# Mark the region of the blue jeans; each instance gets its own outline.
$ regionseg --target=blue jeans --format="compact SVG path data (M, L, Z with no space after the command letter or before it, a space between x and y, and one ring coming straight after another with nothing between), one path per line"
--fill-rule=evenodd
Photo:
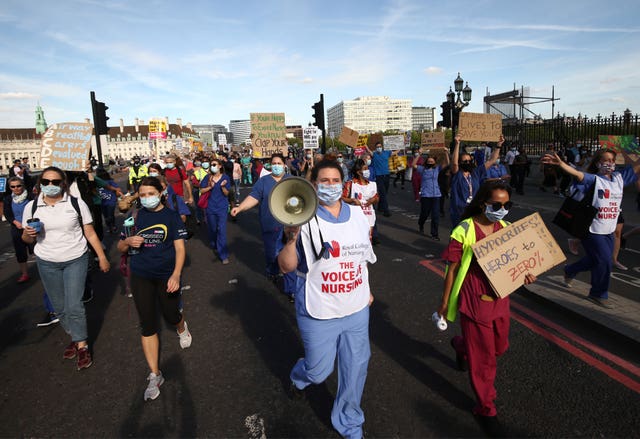
M41 280L63 328L71 337L74 342L86 341L88 337L85 309L82 299L87 273L89 251L74 260L62 262L52 262L37 258L36 261Z
M364 422L364 414L360 405L366 379L370 355L369 334L369 306L351 315L340 318L321 320L297 313L297 321L306 355L295 364L289 377L298 389L303 389L311 384L323 383L333 371L336 358L338 365L338 388L331 415L332 424L342 437L357 439L362 438L362 426Z

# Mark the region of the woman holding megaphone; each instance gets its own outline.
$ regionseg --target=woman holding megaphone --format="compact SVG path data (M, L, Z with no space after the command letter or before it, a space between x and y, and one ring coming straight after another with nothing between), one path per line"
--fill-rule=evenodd
M239 205L231 210L232 217L236 217L239 213L251 209L259 204L259 219L262 231L262 237L264 246L266 265L266 273L270 280L276 283L279 277L280 272L277 260L277 256L282 247L282 241L283 225L276 221L269 209L269 196L274 186L286 177L284 156L280 153L274 153L271 157L271 173L260 178L253 187L251 193ZM284 291L293 301L293 295L295 291L295 273L290 273L284 276Z
M299 395L308 385L321 383L332 373L337 355L339 372L337 393L331 416L332 424L341 436L348 438L363 438L364 413L360 405L370 356L369 335L369 305L374 301L370 291L367 264L377 262L369 237L369 223L360 206L350 206L341 200L344 175L340 166L336 161L324 159L316 164L311 173L311 181L316 190L319 201L315 216L306 224L296 227L284 227L285 235L288 239L278 257L280 268L284 273L294 273L298 278L295 303L298 327L304 344L305 356L297 361L290 374L292 396Z

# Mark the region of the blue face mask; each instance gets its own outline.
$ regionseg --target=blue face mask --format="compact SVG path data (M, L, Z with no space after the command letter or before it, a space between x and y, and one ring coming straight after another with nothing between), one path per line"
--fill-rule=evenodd
M210 167L210 163L208 162L203 162L202 164L202 168L204 169L208 169Z
M40 185L41 189L41 192L46 196L51 197L55 197L59 195L62 191L62 187L49 184L51 185Z
M332 185L328 184L317 184L317 194L320 201L324 204L330 206L334 204L341 198L342 194L342 184L336 184Z
M273 175L278 176L282 175L284 172L284 167L283 165L275 164L271 166L271 171Z
M142 206L147 209L154 209L159 205L160 201L160 197L158 196L147 196L149 197L144 197L140 198Z
M508 210L503 207L496 211L493 210L492 206L488 205L485 209L485 215L489 221L494 222L494 223L499 221L503 219L509 212Z
M165 165L167 169L173 169L175 167L175 163L166 163L166 165Z
M149 172L149 176L152 177L159 177L159 173L157 172Z

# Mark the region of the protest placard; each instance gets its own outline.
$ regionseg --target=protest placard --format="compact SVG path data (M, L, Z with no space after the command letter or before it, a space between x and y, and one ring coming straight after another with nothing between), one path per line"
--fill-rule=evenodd
M303 129L303 147L306 149L313 149L318 148L319 144L319 138L321 131L314 127L308 127Z
M52 126L43 134L42 139L40 163L40 168L45 168L50 166L54 166L63 170L78 171L86 170L90 154L92 133L93 128L90 123L73 122L57 123Z
M368 145L370 150L374 150L377 143L381 143L382 145L383 139L383 135L379 133L373 133L368 135L367 144Z
M222 146L226 146L227 145L227 141L226 134L224 133L218 133L218 144Z
M385 150L392 150L390 151L399 150L403 150L405 145L404 140L404 135L389 135L387 136L383 136L383 143Z
M338 140L343 143L353 148L355 148L357 144L358 140L358 132L347 127L345 125L342 130Z
M149 119L149 139L167 139L167 126L166 122L162 119Z
M423 132L421 135L421 149L424 150L431 148L445 148L445 133L442 131L438 132Z
M448 153L448 149L446 148L435 147L433 148L421 148L422 153L434 158L436 161L436 163L441 164L445 162L445 157Z
M258 158L265 158L269 157L274 153L281 153L285 155L288 153L288 142L286 136L285 113L250 113L251 127L251 137L252 141L253 157Z
M637 138L633 135L599 135L599 143L602 148L609 148L614 150L619 153L623 151L629 155L632 160L637 160L640 154L640 146L638 143ZM625 157L621 154L616 155L616 164L625 164Z
M498 114L470 113L466 112L461 112L459 116L458 133L464 141L490 141L495 142L499 141L502 131L502 115Z
M538 213L534 213L486 237L472 246L473 251L480 266L488 278L496 294L501 298L506 297L524 284L524 276L528 273L538 276L566 260L565 256Z

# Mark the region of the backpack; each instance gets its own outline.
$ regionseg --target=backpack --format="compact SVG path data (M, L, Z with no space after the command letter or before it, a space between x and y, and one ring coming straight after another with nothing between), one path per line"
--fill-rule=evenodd
M77 218L82 229L83 227L83 222L79 206L78 200L75 196L69 195L70 200L73 207L77 214ZM37 198L33 200L33 202L31 212L31 218L35 218L35 213L37 209L37 203L38 199Z

